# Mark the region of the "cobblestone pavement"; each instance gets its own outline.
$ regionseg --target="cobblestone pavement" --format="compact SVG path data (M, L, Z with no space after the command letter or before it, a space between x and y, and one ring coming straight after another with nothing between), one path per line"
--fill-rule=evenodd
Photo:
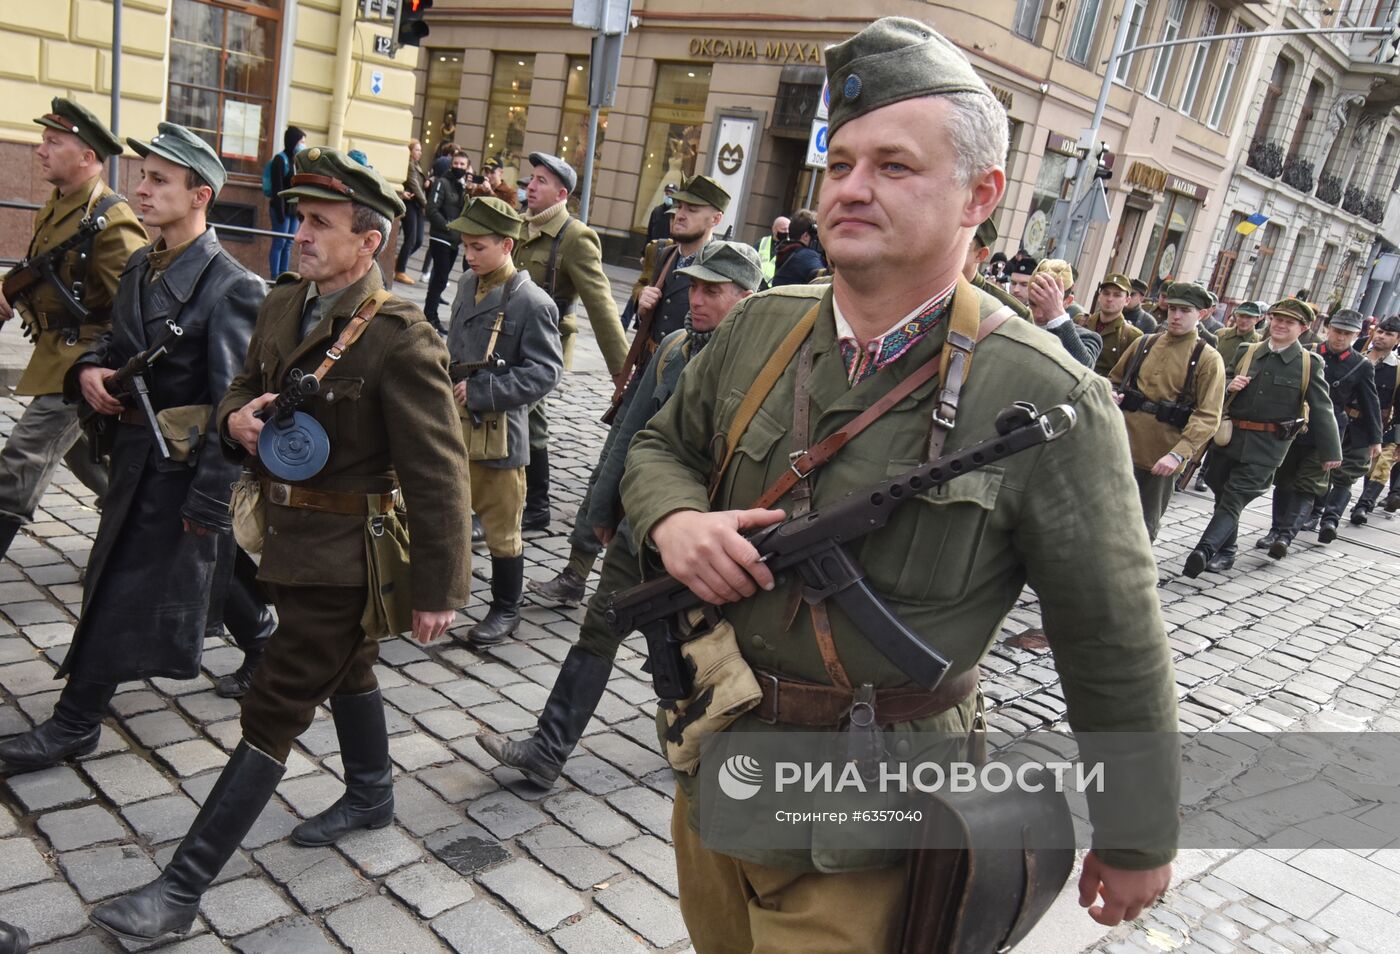
M402 638L383 642L378 673L388 707L398 806L396 825L320 849L295 848L285 838L295 822L328 806L341 791L336 738L326 710L298 743L276 798L204 901L195 933L164 948L181 952L513 952L559 950L571 954L688 950L668 841L672 782L654 741L651 694L638 638L625 645L596 716L556 790L542 794L493 761L474 740L478 731L516 731L532 726L577 629L582 612L527 606L519 639L488 652L476 653L451 639L425 650ZM1248 529L1237 573L1188 581L1177 574L1206 517L1205 498L1189 493L1175 501L1158 542L1162 604L1176 658L1183 728L1339 731L1400 729L1400 647L1393 581L1400 568L1400 519L1383 516L1325 549L1307 535L1300 552L1278 565L1251 550ZM212 682L240 662L231 642L211 639L200 679L129 684L115 699L97 752L72 765L6 778L0 808L0 916L25 926L42 952L72 954L120 949L85 920L90 905L143 884L168 859L239 736L236 703L216 697ZM1140 921L1107 932L1075 907L1072 886L1021 950L1042 954L1161 952L1400 951L1400 848L1327 848L1334 832L1319 829L1280 851L1183 851L1177 886ZM0 736L18 732L49 715L58 692L52 674L67 648L81 597L79 579L99 520L84 489L64 471L0 569ZM555 532L527 541L527 575L545 579L562 567L568 548L564 533L600 442L608 382L586 333L578 366L551 407L554 418ZM1064 705L1050 656L998 643L984 664L993 726L1017 734L1064 721ZM1376 846L1400 836L1400 812L1393 803L1357 805L1348 812ZM1035 595L1028 590L1005 624L1003 638L1038 622ZM7 432L22 405L2 398L0 430ZM1247 513L1247 529L1267 522L1266 500ZM452 631L461 634L484 610L476 601ZM1245 787L1250 755L1230 754ZM1113 573L1086 560L1084 573Z

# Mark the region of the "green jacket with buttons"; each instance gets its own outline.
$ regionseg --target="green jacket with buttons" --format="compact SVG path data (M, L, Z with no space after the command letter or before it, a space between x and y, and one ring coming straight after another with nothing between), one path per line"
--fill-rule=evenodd
M1279 353L1272 352L1266 342L1254 345L1254 354L1248 369L1250 383L1231 398L1227 389L1227 417L1236 420L1278 422L1294 420L1302 415L1304 400L1308 409L1309 427L1320 461L1338 460L1342 458L1341 442L1324 372L1324 359L1316 353L1308 355L1308 381L1305 398L1303 386L1304 363L1302 347L1296 342ZM1282 462L1292 442L1280 440L1269 432L1249 431L1236 427L1224 452L1233 460L1272 461L1275 467ZM1237 350L1230 380L1239 373L1249 349L1248 345Z
M1027 583L1036 590L1067 704L1069 722L1076 731L1177 732L1173 669L1156 593L1157 569L1140 515L1121 507L1092 506L1083 496L1086 485L1102 500L1136 499L1123 421L1106 381L1071 360L1060 345L1024 321L1008 321L977 346L947 451L963 448L994 435L996 413L1014 401L1030 401L1042 409L1066 402L1078 412L1078 425L1062 438L961 477L897 510L888 525L851 547L874 587L901 617L952 662L948 678L976 666L999 636L1003 621ZM675 394L632 442L621 492L643 560L657 560L647 541L656 522L678 509L709 510L705 483L720 450L710 438L723 434L768 356L809 307L818 307L810 381L812 443L828 436L937 354L946 335L946 320L887 368L851 387L836 339L831 286L790 286L741 301L682 375ZM936 376L872 424L812 477L814 509L831 503L846 493L916 466L924 457ZM784 626L789 594L781 588L723 608L748 663L811 682L829 683L807 613L799 613L790 631ZM772 389L743 435L717 492L716 509L746 509L789 465L795 360ZM834 871L899 863L890 853L830 847L820 829L812 829L810 851L745 849L747 860L787 868ZM838 654L854 683L888 689L909 683L835 606L829 614ZM1102 851L1105 862L1125 868L1154 868L1174 856L1177 825L1174 799L1159 816L1143 819L1156 836L1152 847ZM972 701L946 712L886 730L890 733L966 731L972 722ZM1175 763L1153 766L1162 790L1177 791L1178 771ZM728 731L784 731L744 715ZM1075 556L1083 553L1113 573L1085 574ZM983 318L1001 303L978 292ZM693 780L683 776L680 782L695 806Z
M1121 313L1112 321L1100 328L1100 316L1096 313L1083 315L1079 320L1080 324L1099 334L1103 342L1103 347L1096 361L1094 369L1097 374L1107 377L1131 344L1143 335L1142 331L1127 321Z

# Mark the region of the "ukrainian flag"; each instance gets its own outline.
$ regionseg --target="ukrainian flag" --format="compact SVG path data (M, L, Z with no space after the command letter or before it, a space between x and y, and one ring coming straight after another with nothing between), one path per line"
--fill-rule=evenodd
M1258 213L1254 213L1249 216L1238 224L1235 230L1238 234L1246 236L1251 234L1268 221L1268 216Z

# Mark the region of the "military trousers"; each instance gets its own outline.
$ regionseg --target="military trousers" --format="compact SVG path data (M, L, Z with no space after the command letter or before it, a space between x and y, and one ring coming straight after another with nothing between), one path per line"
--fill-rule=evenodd
M1349 486L1369 472L1372 465L1369 445L1364 445L1357 447L1345 447L1341 466L1330 472L1330 483Z
M1270 485L1276 466L1272 459L1262 460L1236 459L1221 451L1215 451L1208 455L1202 470L1205 482L1215 495L1215 512L1225 514L1238 521L1245 507L1264 493Z
M1392 443L1383 444L1382 453L1371 462L1370 469L1367 476L1369 480L1384 483L1390 479L1391 473L1397 462L1397 450L1400 446Z
M97 496L99 504L107 492L108 476L105 466L92 462L88 443L78 423L76 407L64 403L62 395L40 395L32 399L14 425L0 455L0 513L27 522L32 520L40 499L46 490L60 461L64 461L75 476Z
M1148 469L1134 466L1133 473L1137 485L1149 539L1155 541L1162 517L1166 512L1175 489L1176 475L1162 477L1155 475Z
M241 706L241 724L244 740L280 762L286 762L293 741L311 725L317 707L336 695L357 695L375 690L378 685L373 669L378 653L378 641L368 638L360 625L368 594L366 587L320 586L293 586L270 584L279 621Z
M571 561L580 555L588 557L587 562L590 569L594 560L604 549L593 529L589 516L590 504L597 473L596 468L590 475L587 487L578 507L570 532L569 539L571 547ZM587 577L587 571L579 573Z
M1331 480L1331 473L1323 470L1320 455L1314 445L1301 445L1295 441L1274 475L1274 485L1305 496L1319 497L1326 493Z
M529 446L533 449L546 450L548 446L549 432L549 423L546 398L543 398L530 406L528 416L528 435Z
M486 462L470 461L469 468L472 508L480 518L490 556L503 558L518 557L523 554L523 539L521 533L521 524L525 500L525 467L500 468L487 466Z
M643 582L638 558L624 538L616 536L605 552L596 589L587 604L578 642L579 648L601 658L613 660L624 636L615 634L606 621L607 600L611 594Z
M848 954L853 951L891 954L898 950L905 908L906 868L902 866L832 874L772 867L744 861L708 849L686 821L687 798L677 789L671 825L677 868L681 911L696 954Z

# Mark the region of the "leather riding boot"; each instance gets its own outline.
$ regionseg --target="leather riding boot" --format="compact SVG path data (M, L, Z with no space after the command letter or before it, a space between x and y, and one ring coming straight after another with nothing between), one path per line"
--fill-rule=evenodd
M468 639L471 644L479 646L488 646L500 643L516 632L520 623L519 610L523 586L524 557L493 557L491 561L492 565L491 584L492 598L488 612L481 622L469 630Z
M342 836L359 829L379 829L391 823L394 816L392 772L383 702L379 689L364 693L332 697L330 702L342 759L346 792L330 807L297 826L290 836L301 846L320 846L332 844Z
M1268 549L1278 538L1279 533L1283 526L1284 514L1288 506L1291 492L1281 487L1275 487L1272 496L1272 505L1271 526L1268 532L1262 537L1255 541L1254 548L1259 549Z
M521 526L522 531L548 530L551 518L550 501L550 469L548 448L530 447L530 459L525 469L526 483L526 497Z
M23 521L16 517L8 515L0 515L0 561L7 553L9 548L22 525Z
M30 946L30 938L24 929L0 920L0 954L26 954Z
M1313 503L1309 511L1305 513L1301 524L1298 530L1317 531L1322 515L1322 509L1319 501L1315 498Z
M1275 540L1268 549L1268 556L1277 560L1287 556L1289 548L1316 500L1312 495L1292 492L1287 499L1286 507L1281 517L1282 524Z
M236 850L272 796L286 769L283 764L244 741L236 748L167 867L154 881L130 894L98 904L90 914L90 921L116 936L134 942L152 941L169 933L183 933L189 929L195 918L201 897Z
M1184 575L1190 578L1197 577L1204 571L1211 560L1234 538L1237 531L1237 520L1229 515L1217 512L1213 514L1196 546L1187 558L1184 569Z
M1334 481L1321 499L1321 515L1319 523L1319 542L1326 544L1335 541L1337 537L1337 528L1351 495L1351 488L1349 484Z
M1218 550L1207 562L1206 569L1211 572L1222 573L1232 569L1237 555L1237 546L1238 526L1236 525L1227 538L1220 546Z
M71 678L64 685L52 716L34 729L0 742L0 758L11 771L30 771L55 765L68 759L85 755L95 750L99 741L101 724L116 689L116 685Z
M511 741L504 735L488 734L477 737L480 745L501 763L517 769L532 784L549 789L557 779L566 760L577 744L588 724L605 688L613 662L575 646L569 650L540 718L534 735L522 741Z
M261 659L267 643L276 627L276 622L271 611L263 600L255 581L236 573L230 583L223 610L223 621L235 643L244 653L243 662L237 670L218 679L215 690L218 695L227 698L241 698L251 687L253 675Z
M1363 491L1353 508L1350 519L1353 524L1360 526L1366 524L1370 513L1374 508L1384 486L1383 482L1367 480L1363 487Z
M541 583L533 581L526 584L526 589L540 601L554 606L577 607L582 603L585 592L586 581L570 566L566 566L554 579Z

